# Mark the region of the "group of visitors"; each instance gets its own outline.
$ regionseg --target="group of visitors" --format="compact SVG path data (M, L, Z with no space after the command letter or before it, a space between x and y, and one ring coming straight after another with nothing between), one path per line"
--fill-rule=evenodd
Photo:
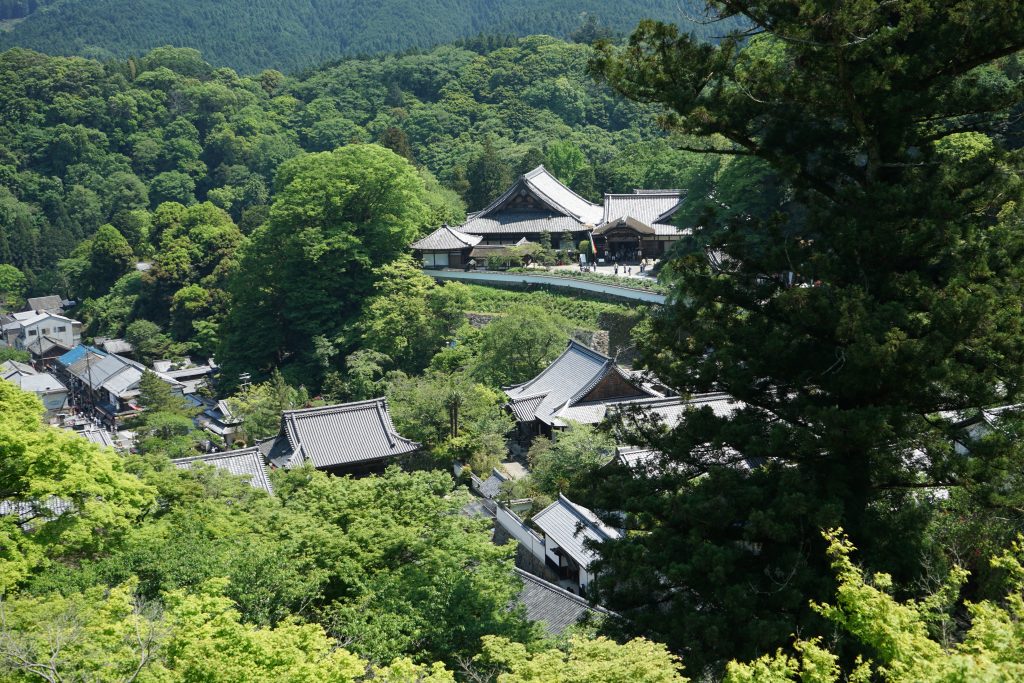
M618 276L621 268L623 274L627 276L632 276L633 274L632 266L628 265L624 266L620 266L618 262L615 262L614 267L614 275ZM647 259L642 259L639 265L638 273L641 274L645 273L647 268Z

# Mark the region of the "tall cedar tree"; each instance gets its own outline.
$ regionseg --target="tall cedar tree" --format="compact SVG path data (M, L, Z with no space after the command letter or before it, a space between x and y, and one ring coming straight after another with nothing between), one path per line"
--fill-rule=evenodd
M919 571L929 513L929 487L969 486L984 467L952 453L950 426L936 414L1019 400L1024 356L1019 162L999 135L1011 108L1021 100L1022 84L998 68L1000 59L1024 47L1024 5L997 0L920 0L817 2L810 0L731 0L711 3L724 15L744 17L751 29L714 45L697 42L670 25L643 22L623 48L603 47L593 68L626 97L666 106L664 122L704 153L760 158L784 180L785 198L770 218L705 216L686 253L675 253L666 270L677 294L655 319L644 359L653 370L681 393L724 390L746 405L729 417L696 410L670 431L646 428L636 437L667 454L643 477L607 469L589 499L602 509L626 511L635 533L601 547L598 598L640 630L682 651L691 671L772 650L795 632L821 626L807 599L826 599L832 588L819 529L843 526L861 549L867 567L890 572L905 589ZM747 458L762 466L749 473L729 463Z

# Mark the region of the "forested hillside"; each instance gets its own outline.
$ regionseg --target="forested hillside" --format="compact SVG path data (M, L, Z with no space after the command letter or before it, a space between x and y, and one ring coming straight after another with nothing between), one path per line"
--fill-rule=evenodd
M267 220L276 193L275 177L281 164L306 152L328 151L355 142L376 142L396 152L425 188L426 210L417 214L416 225L388 247L397 249L442 221L459 222L467 209L478 209L506 186L514 174L544 163L578 191L596 198L603 189L629 191L634 187L689 187L711 177L720 165L674 149L653 123L653 109L625 101L586 75L590 47L536 36L485 54L447 46L425 54L346 61L296 80L271 70L249 79L209 65L193 50L160 48L137 60L104 64L79 58L50 57L16 48L0 56L0 112L6 124L0 131L0 261L19 267L27 279L27 294L57 292L84 303L75 313L86 321L88 333L120 337L131 322L143 318L195 351L214 353L220 341L219 327L231 303L228 281L252 232ZM133 269L138 260L153 265L146 273Z
M162 44L199 48L210 62L250 73L265 68L288 70L317 65L338 57L425 48L484 33L520 36L537 33L566 36L586 23L583 17L592 17L597 27L625 34L640 19L650 17L680 22L711 40L725 34L729 23L703 26L693 20L704 15L702 0L633 0L611 3L594 0L383 0L377 3L360 0L325 0L317 3L292 0L235 0L213 3L197 0L169 3L153 0L63 0L37 10L6 35L0 34L0 47L23 46L53 54L78 54L102 58L136 56Z

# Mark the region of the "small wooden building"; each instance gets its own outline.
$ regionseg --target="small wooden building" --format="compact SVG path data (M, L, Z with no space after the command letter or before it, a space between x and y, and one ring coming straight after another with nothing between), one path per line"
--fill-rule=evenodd
M447 225L443 225L429 235L412 244L411 248L419 255L424 268L463 268L470 260L470 251L483 240L481 236L468 234L452 228Z

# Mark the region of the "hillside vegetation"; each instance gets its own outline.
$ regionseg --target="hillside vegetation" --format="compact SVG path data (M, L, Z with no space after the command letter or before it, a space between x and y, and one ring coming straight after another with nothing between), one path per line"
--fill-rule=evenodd
M678 21L712 39L726 32L722 25L700 26L687 18L703 16L703 2L696 0L629 0L612 4L595 0L385 0L373 3L356 0L229 0L213 3L191 0L169 3L153 0L66 0L38 8L6 35L0 36L0 47L23 46L53 54L76 54L104 58L134 56L164 44L199 48L211 62L251 73L266 68L289 70L316 65L342 56L426 48L483 33L517 35L544 33L565 36L581 26L583 15L592 16L598 24L622 33L646 17Z
M250 258L265 252L269 263L241 259L289 183L279 170L285 166L331 183L340 171L325 175L312 168L318 163L342 164L357 178L367 163L412 170L417 179L396 191L419 195L425 204L410 215L410 228L385 240L386 254L401 253L410 241L444 221L456 224L505 189L517 174L542 163L583 194L598 199L603 190L628 191L635 187L693 187L716 175L719 164L676 149L653 123L654 108L625 101L586 75L591 47L536 35L484 54L448 45L424 54L347 60L296 79L271 70L252 78L210 66L194 49L161 47L139 59L106 63L80 58L52 57L17 48L0 55L0 114L7 125L0 130L0 260L24 273L27 295L57 293L83 303L73 314L85 322L87 335L152 337L153 324L166 335L161 352L215 353L224 337L226 312L268 280L281 261L280 246L248 249ZM268 372L285 359L314 358L313 338L339 326L329 337L335 366L353 349L354 335L345 327L359 311L358 303L333 312L339 295L327 295L323 306L313 306L310 287L296 287L294 302L280 302L295 331L313 323L317 332L297 338L271 336L254 345L249 335L254 308L241 307L246 318L236 330L247 341L217 354L226 362L241 351L238 370ZM327 153L354 143L378 143L399 159L349 150L345 161L301 161L306 153ZM369 255L367 278L341 288L356 303L371 290L379 249ZM233 292L229 280L246 263L255 280ZM282 215L277 230L293 235L293 219ZM140 260L153 266L143 273L132 268ZM300 261L299 280L309 274ZM296 279L282 274L282 286Z

